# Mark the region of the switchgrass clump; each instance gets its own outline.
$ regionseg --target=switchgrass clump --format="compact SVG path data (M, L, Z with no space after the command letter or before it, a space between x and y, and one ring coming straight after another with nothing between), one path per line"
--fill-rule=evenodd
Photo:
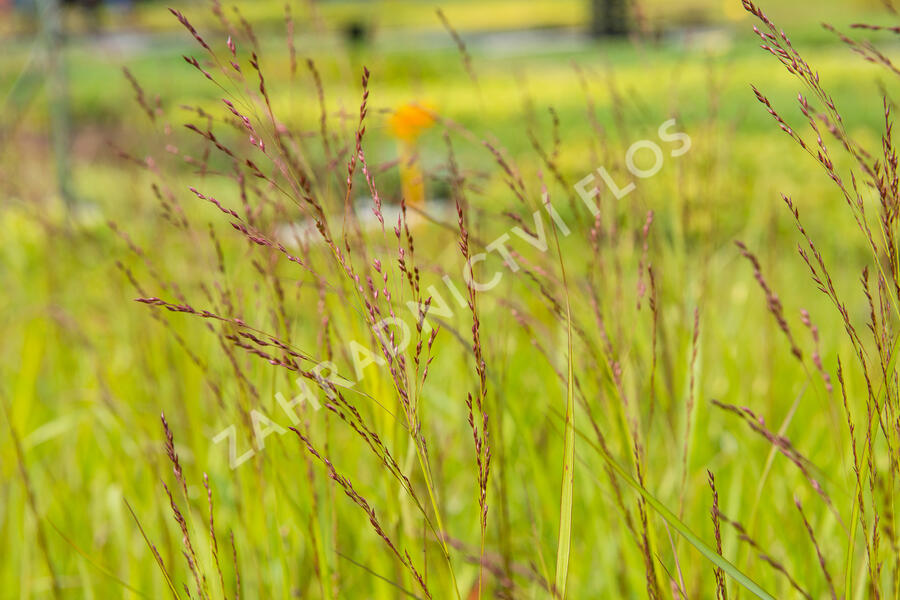
M898 252L896 230L900 200L897 193L896 156L892 139L891 101L886 92L881 101L884 117L880 148L868 149L854 138L821 77L795 49L789 37L750 0L743 0L743 7L760 22L754 30L762 42L761 48L773 55L804 88L796 95L800 111L814 141L810 142L780 114L763 92L754 87L755 96L784 132L817 163L838 190L870 255L861 270L860 281L868 312L860 329L846 299L834 282L825 256L805 227L798 208L790 197L782 195L802 239L796 248L816 288L830 300L843 326L853 354L855 383L852 406L848 399L848 379L838 357L837 374L848 428L853 492L846 496L842 506L837 505L810 471L811 463L782 437L767 430L762 419L747 409L719 405L743 417L749 425L789 458L807 479L848 539L842 539L843 597L851 598L858 588L874 599L897 594L900 585L890 489L896 489L898 388L895 367L898 337L895 332L900 296ZM741 244L739 249L753 264L756 278L765 291L769 308L788 340L793 354L801 363L805 360L791 333L778 298L767 286L755 257ZM818 330L804 309L800 319L812 334L815 347L810 361L821 376L828 411L836 404L830 377L820 359ZM853 40L826 23L825 29L837 35L845 44L868 61L886 67L896 77L891 61L870 42ZM815 551L830 597L838 598L837 587L799 499L794 500ZM878 30L882 28L856 24L855 30ZM857 538L861 532L864 555L860 559ZM811 384L815 384L809 364L803 363ZM890 549L882 549L881 540L887 540ZM862 409L865 414L854 417L853 411ZM866 330L870 338L860 335L859 330Z
M697 280L683 274L705 257L703 234L694 232L682 180L709 177L706 163L690 161L691 139L668 114L656 124L621 96L612 76L603 81L615 136L597 118L597 74L575 66L583 90L589 152L570 157L559 110L538 113L527 101L520 129L528 150L513 152L492 132L459 122L424 103L411 112L438 130L427 153L390 152L381 125L404 114L379 99L378 71L355 69L352 110L332 99L320 66L309 58L303 81L292 12L285 10L286 58L270 57L247 19L212 2L218 33L209 34L178 9L171 12L199 49L183 61L220 96L215 104L182 107L189 120L181 132L127 71L140 109L161 135L167 159L129 157L149 173L160 212L191 250L197 280L174 283L121 224L110 224L134 256L118 265L137 294L201 374L213 409L184 461L174 439L191 425L163 417L163 450L175 478L161 487L181 545L161 551L143 514L131 511L170 594L180 599L256 596L461 598L607 597L843 597L896 595L900 576L892 508L900 431L896 320L900 315L900 260L895 231L900 210L890 100L884 97L884 133L877 153L855 141L818 75L761 9L744 0L766 49L803 85L798 107L815 141L809 142L759 89L752 88L765 109L838 188L871 255L861 272L862 298L849 302L789 196L783 196L800 235L800 258L848 338L836 349L811 309L791 310L752 243L727 244L728 257L746 259L789 359L772 367L772 380L803 387L777 428L764 415L786 399L761 406L747 385L723 398L709 397L707 372L719 373L716 311L729 304L707 264ZM788 432L807 387L827 419L830 455L824 465ZM634 167L633 143L647 134L669 161L653 179ZM462 56L462 67L481 103L487 102L473 55L444 12L437 14ZM183 333L184 317L198 319L213 346L205 354ZM892 67L874 45L841 38L869 61ZM660 202L651 185L664 186L684 203L679 212ZM217 529L231 528L231 566L225 566ZM266 69L280 60L289 74L290 91ZM445 196L423 204L406 194L424 188ZM727 453L726 445L751 444L760 439L762 452ZM775 355L782 345L759 342L758 353ZM695 130L714 130L715 110ZM203 492L190 484L203 464ZM300 89L302 110L290 111ZM834 141L846 160L832 157Z

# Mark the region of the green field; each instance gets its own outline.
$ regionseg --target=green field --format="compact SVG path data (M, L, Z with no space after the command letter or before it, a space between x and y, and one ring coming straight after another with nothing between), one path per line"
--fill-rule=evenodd
M96 32L78 12L66 13L66 117L49 95L42 47L23 15L4 20L0 75L0 403L0 598L23 598L328 598L701 598L732 597L894 599L900 594L900 536L895 515L900 441L900 390L893 352L899 328L896 159L885 134L885 110L900 93L896 71L866 61L819 24L825 20L855 39L870 39L887 60L898 55L895 33L852 30L850 23L897 24L881 2L769 2L762 6L816 72L843 119L839 128L866 150L872 178L819 121L835 171L858 204L851 206L816 159L816 139L797 103L798 91L830 116L819 97L762 49L740 1L643 2L646 36L598 42L584 37L587 1L447 0L443 13L467 45L462 53L428 2L293 2L294 39L287 42L282 1L239 2L257 40L226 10L237 52L206 2L175 2L219 58L212 59L160 2L143 3L131 14L107 14ZM375 200L356 151L364 66L370 72L362 150L388 222L370 228ZM622 199L603 186L593 216L575 185L603 167L619 187L636 184ZM642 139L661 147L661 169L644 179L628 171L627 150ZM420 105L434 121L412 143L397 135L397 110ZM475 341L456 204L461 210L476 281L500 282L475 294ZM396 206L419 171L425 204L408 208L408 230L395 235ZM319 214L332 235L301 244L280 231ZM805 154L756 99L753 84L812 150ZM434 344L407 304L430 297ZM60 117L70 123L64 167L52 146ZM369 40L352 46L343 33L353 21L371 27ZM660 126L670 118L691 145L661 137ZM287 412L301 377L313 394ZM393 340L372 330L373 321L392 320ZM781 195L790 196L805 229L800 232ZM513 270L493 243L500 238L513 253ZM223 96L252 124L256 136L222 103ZM60 171L70 180L71 203L60 196ZM759 262L759 275L734 242L740 240ZM184 125L215 133L220 149ZM178 461L167 455L164 413ZM126 66L141 88L142 104L123 70ZM196 57L216 84L181 56ZM642 150L634 162L649 169L651 154ZM263 99L252 53L266 79ZM392 351L407 327L411 343Z

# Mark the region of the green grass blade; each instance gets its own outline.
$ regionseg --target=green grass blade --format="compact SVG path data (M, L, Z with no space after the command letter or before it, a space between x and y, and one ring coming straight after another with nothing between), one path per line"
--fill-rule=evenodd
M565 268L555 221L552 226L561 272L566 303L567 345L567 393L564 440L564 459L561 489L560 512L555 583L556 593L560 599L565 599L571 546L572 517L574 498L575 436L574 414L575 408L574 361L571 307ZM543 196L545 202L550 203L545 189Z
M631 477L629 473L601 447L594 443L582 433L578 432L582 439L598 452L607 463L620 477L630 487L640 494L649 505L683 537L706 558L742 586L757 597L763 600L775 600L773 596L756 583L736 566L719 554L711 547L705 543L682 521L645 488Z
M163 575L167 585L176 600L181 600L180 595L174 585L158 553L146 534L136 514L127 499L123 499L126 506L137 526L147 546L151 551Z
M575 440L574 417L574 376L572 346L572 336L570 315L568 321L568 354L567 403L565 423L564 461L560 513L560 519L555 586L560 598L566 598L566 586L571 546L572 513L574 497L574 444Z

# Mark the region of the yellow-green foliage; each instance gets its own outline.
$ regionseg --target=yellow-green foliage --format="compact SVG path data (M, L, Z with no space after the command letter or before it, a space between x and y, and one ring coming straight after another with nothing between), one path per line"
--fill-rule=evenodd
M364 2L380 30L371 46L347 51L336 30L362 10L360 2L317 2L325 30L316 32L304 2L296 3L298 71L292 76L280 1L242 2L242 13L261 28L259 52L273 111L310 167L316 199L329 211L336 249L343 249L346 171L358 124L363 64L371 70L363 150L385 204L394 204L402 186L387 120L394 108L412 101L434 106L439 121L416 142L434 218L410 226L423 290L434 284L454 308L435 340L427 381L414 389L415 411L403 405L389 367L370 365L348 397L408 477L411 495L339 414L306 406L295 424L275 397L297 395L296 375L232 345L242 326L135 303L149 296L231 317L288 341L294 349L355 379L351 340L377 352L363 304L326 245L290 249L324 276L318 279L276 250L249 243L223 212L189 192L189 185L244 215L230 160L213 148L207 172L200 168L205 144L182 124L208 125L185 104L215 115L214 132L272 176L273 168L224 118L223 93L179 57L205 54L160 4L139 7L135 20L166 35L124 59L75 40L68 56L74 124L72 178L80 202L67 211L57 197L42 96L30 99L23 43L0 58L0 88L10 91L0 134L0 403L0 587L8 597L159 598L197 593L164 483L180 508L210 596L234 598L233 532L243 598L389 598L424 593L403 558L405 552L435 598L484 597L546 598L551 582L565 583L568 598L678 597L711 598L717 593L713 566L724 568L729 594L801 597L777 563L813 598L830 597L829 585L794 500L800 500L837 591L870 597L867 544L879 562L882 596L896 595L898 580L893 512L883 511L875 526L872 507L892 506L896 413L867 449L867 386L838 310L813 282L796 246L805 244L779 194L791 196L869 353L877 358L859 275L867 265L873 289L879 268L843 199L822 169L778 128L749 88L755 84L813 148L816 143L795 103L800 86L752 37L751 20L720 2L645 3L651 22L695 26L697 13L723 26L725 44L675 36L655 42L590 42L539 36L506 50L472 41L473 81L429 2ZM831 91L849 132L872 152L881 152L882 92L896 98L896 81L812 26L824 17L846 24L878 13L878 4L859 2L859 16L837 1L772 6L780 25L798 25L806 44L795 44ZM571 231L556 246L544 212L548 252L511 237L523 269L512 273L494 252L476 271L480 278L503 272L500 285L476 296L486 378L481 388L469 310L456 304L442 279L446 273L465 295L457 216L436 202L459 199L445 133L466 186L463 202L471 255L517 225L532 230L544 189ZM631 180L623 157L633 141L659 140L657 129L669 117L692 138L688 154L665 158L663 168L619 202L604 190L596 222L573 190L574 183L605 166L619 183ZM444 13L466 40L479 31L581 24L587 2L448 2ZM356 268L377 278L371 259L381 260L397 313L409 317L393 225L350 251ZM264 233L309 215L305 201L249 177ZM841 359L860 460L873 456L877 486L862 485L868 529L854 534L857 478L836 367ZM735 239L755 254L805 358L797 361ZM713 403L750 408L807 460L806 473L738 416ZM293 424L373 508L384 537L288 425ZM180 6L222 58L231 55L203 5ZM304 59L313 58L322 80L334 164L325 167L317 90ZM491 456L485 537L480 534L479 469L487 454L466 421L470 415ZM118 69L126 64L152 101L160 93L160 114L151 125ZM707 470L716 474L723 557L717 556ZM238 455L255 450L237 470L229 467L228 441L212 441L233 424ZM234 106L265 124L266 106L240 90ZM876 397L896 407L896 383L877 395L886 375L875 366L868 374ZM186 486L174 474L159 413L165 413ZM256 91L248 40L236 35L240 67ZM252 426L254 410L284 431L259 439ZM373 201L358 164L350 200ZM878 197L859 182L876 237ZM213 497L217 552L213 554L204 473ZM760 549L751 548L725 517L742 524ZM509 159L514 175L506 174L485 142ZM886 301L884 321L895 331L895 307ZM852 165L829 143L841 173ZM801 321L808 310L819 339ZM521 200L509 187L521 175ZM192 225L180 229L178 205ZM830 376L830 391L812 356ZM168 212L151 191L158 184Z

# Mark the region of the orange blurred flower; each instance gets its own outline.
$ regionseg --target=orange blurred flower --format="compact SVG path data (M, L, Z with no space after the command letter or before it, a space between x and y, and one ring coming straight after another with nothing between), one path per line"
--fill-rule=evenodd
M434 121L431 108L417 103L409 103L401 106L395 111L388 121L388 125L393 136L402 141L409 143L414 141L427 129L433 125Z

